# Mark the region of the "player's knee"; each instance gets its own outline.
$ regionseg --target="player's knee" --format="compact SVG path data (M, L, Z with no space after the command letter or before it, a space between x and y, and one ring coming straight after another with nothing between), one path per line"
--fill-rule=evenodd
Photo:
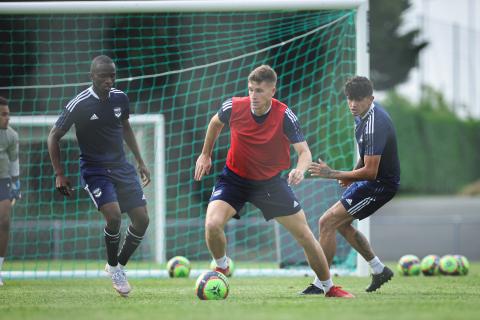
M222 222L216 219L207 219L205 222L205 231L208 233L218 233L222 231L223 229L223 227Z
M134 226L134 228L140 232L144 233L147 229L149 224L149 217L147 213L145 212L146 213L137 216L133 222Z
M328 210L319 220L319 227L320 233L330 232L335 230L335 225L334 220L332 216Z
M110 214L105 216L106 220L107 227L110 231L114 232L118 232L120 230L121 222L121 214Z
M317 241L314 236L310 229L306 229L308 230L304 230L304 231L294 235L298 243L303 247L304 247L312 243Z

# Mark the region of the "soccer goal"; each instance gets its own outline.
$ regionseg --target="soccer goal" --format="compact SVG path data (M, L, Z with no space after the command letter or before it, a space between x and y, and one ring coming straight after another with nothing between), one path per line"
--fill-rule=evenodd
M63 107L76 93L90 85L88 71L93 57L102 54L110 55L118 65L116 87L127 93L131 101L132 122L145 159L153 173L154 181L146 190L152 221L144 241L128 264L130 276L167 276L163 263L171 257L181 255L193 262L193 276L208 267L210 258L204 239L204 216L212 186L224 163L229 143L229 130L222 132L214 151L212 172L201 182L193 182L194 163L201 150L207 124L224 100L234 96L247 95L246 79L251 70L261 64L270 64L279 75L276 97L290 106L298 116L314 158L320 157L336 168L348 170L357 162L352 120L341 89L347 78L355 74L368 75L369 63L367 48L367 0L293 1L144 1L0 3L4 51L0 52L0 95L8 98L13 117L11 125L20 132L20 153L23 199L14 206L9 247L3 277L98 276L106 259L102 235L103 219L79 185L78 148L72 131L62 142L62 156L67 174L73 181L76 189L72 199L65 199L56 192L46 142L49 130ZM236 274L245 276L310 274L300 249L283 229L273 222L265 222L259 211L248 205L243 219L229 222L226 228L229 255L237 264ZM316 222L326 208L338 200L341 190L329 181L308 178L295 190L305 210L314 233L318 233ZM334 268L335 273L367 275L367 266L340 237ZM367 219L358 225L368 238L369 224Z

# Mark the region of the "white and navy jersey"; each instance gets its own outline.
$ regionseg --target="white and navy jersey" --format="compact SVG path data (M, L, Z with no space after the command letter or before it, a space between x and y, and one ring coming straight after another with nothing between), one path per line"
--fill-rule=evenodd
M399 184L400 180L400 167L398 155L396 133L391 119L387 112L377 103L372 103L371 107L363 117L355 117L355 134L361 159L364 160L364 155L381 155L377 177L377 181Z
M291 144L306 141L300 127L300 124L297 117L290 108L287 108L285 112L283 123L283 129L285 134L289 140ZM217 113L220 120L225 124L229 124L232 108L232 99L229 99L224 102L220 108ZM255 115L253 112L251 113L254 120L258 123L263 123L268 116L270 112L269 111L263 115L259 116Z
M81 166L94 167L114 167L122 165L126 162L123 144L123 121L129 118L130 111L128 98L124 92L113 88L109 91L109 96L105 101L101 101L94 91L92 86L79 94L66 105L55 125L55 126L67 132L73 124L75 124L76 134L81 153L80 156Z

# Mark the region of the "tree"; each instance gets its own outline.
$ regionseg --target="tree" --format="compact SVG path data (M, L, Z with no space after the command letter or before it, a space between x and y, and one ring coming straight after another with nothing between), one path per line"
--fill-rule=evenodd
M383 0L370 0L370 68L371 78L374 83L377 90L385 90L393 88L394 86L403 82L407 79L410 69L416 65L419 53L428 43L423 41L421 42L416 41L416 38L419 33L419 29L415 29L399 35L399 28L403 23L402 13L410 7L410 0L404 0L387 1Z

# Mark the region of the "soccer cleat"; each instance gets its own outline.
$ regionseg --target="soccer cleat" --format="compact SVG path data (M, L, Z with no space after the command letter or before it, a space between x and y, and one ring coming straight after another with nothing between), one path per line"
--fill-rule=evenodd
M366 292L373 292L380 288L384 283L388 282L392 278L394 274L392 270L386 266L385 266L382 272L378 274L372 274L372 280L370 285L366 288Z
M324 290L321 288L319 288L313 284L310 284L306 289L299 293L301 295L307 295L324 294Z
M227 268L225 269L218 267L215 268L215 271L221 273L226 276L229 277L231 276L230 269L227 265Z
M346 291L341 289L342 288L338 286L334 286L330 288L330 289L325 295L325 297L347 298L353 298L356 297L352 294Z
M131 287L128 282L127 279L125 272L122 269L118 269L114 272L113 272L111 276L113 287L120 295L124 297L128 297L129 292L131 291Z

